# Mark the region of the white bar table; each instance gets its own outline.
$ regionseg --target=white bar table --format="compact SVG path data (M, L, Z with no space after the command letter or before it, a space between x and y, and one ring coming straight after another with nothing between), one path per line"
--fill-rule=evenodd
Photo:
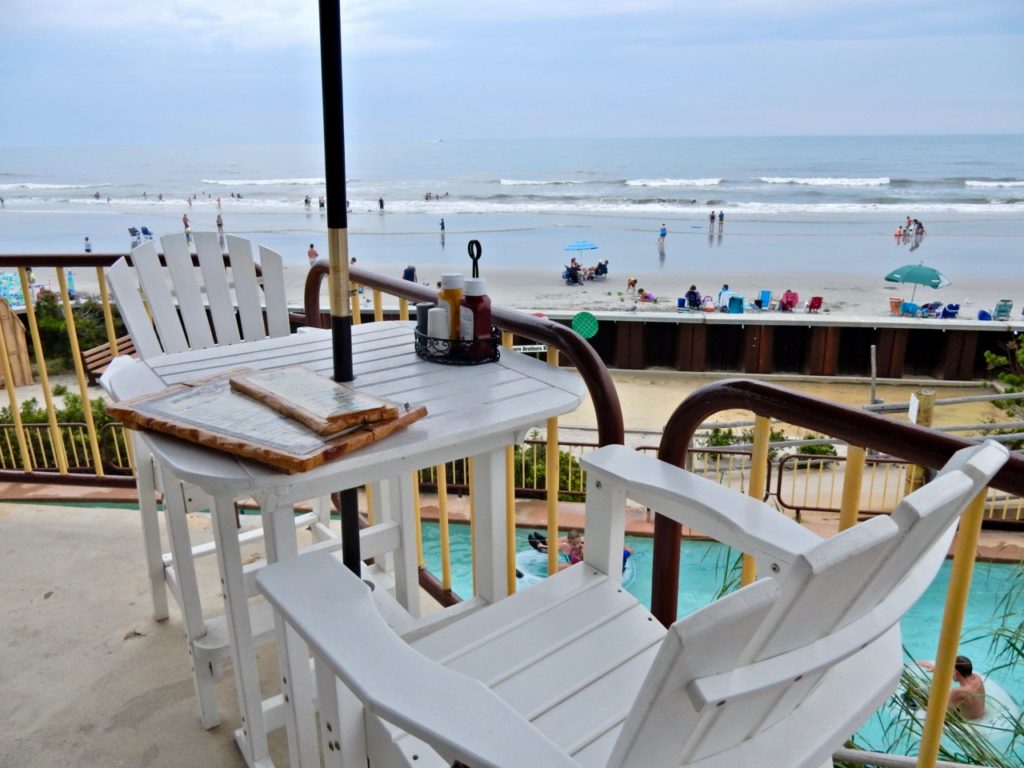
M471 366L449 366L420 360L413 349L413 323L389 322L353 326L353 361L356 380L350 384L371 394L426 407L429 415L399 432L312 471L288 475L261 464L153 432L141 434L165 474L198 486L212 497L213 522L242 725L234 736L249 766L273 766L267 747L267 730L285 722L291 765L308 765L319 759L307 650L294 631L277 621L276 633L284 706L264 706L257 672L248 601L255 592L253 577L243 569L234 513L234 500L254 496L263 512L268 563L299 555L292 520L294 503L373 482L380 493L375 506L383 519L361 538L372 543L364 557L385 551L394 573L395 598L413 617L420 613L411 476L413 471L469 456L474 457L476 593L490 603L507 595L504 532L505 492L505 447L522 441L530 428L577 408L584 396L584 382L574 373L503 348L499 362ZM145 362L123 363L110 372L108 387L119 400L242 366L262 368L301 364L329 376L333 367L330 332L313 330L292 336L167 355Z

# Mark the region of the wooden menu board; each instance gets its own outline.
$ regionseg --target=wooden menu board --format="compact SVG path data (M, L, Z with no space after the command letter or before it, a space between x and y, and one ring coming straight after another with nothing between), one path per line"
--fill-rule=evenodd
M107 410L127 427L152 430L176 436L191 442L255 460L292 473L309 470L382 438L426 415L426 407L404 406L396 417L367 424L360 424L334 436L321 436L297 421L259 401L231 389L229 378L242 372L236 370L196 382L174 385L158 392L110 405Z
M241 371L229 376L229 382L232 389L259 400L274 409L299 421L320 435L332 435L355 425L396 418L400 412L399 404L375 397L346 386L303 366L285 366L273 369Z

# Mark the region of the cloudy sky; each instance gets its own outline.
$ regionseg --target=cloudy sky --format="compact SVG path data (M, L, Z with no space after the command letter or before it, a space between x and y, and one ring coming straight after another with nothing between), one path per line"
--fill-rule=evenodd
M352 140L561 136L651 136L984 133L1024 133L1024 1L1015 0L531 0L342 0L346 131ZM187 144L317 141L321 136L318 12L315 0L4 0L0 38L0 145Z

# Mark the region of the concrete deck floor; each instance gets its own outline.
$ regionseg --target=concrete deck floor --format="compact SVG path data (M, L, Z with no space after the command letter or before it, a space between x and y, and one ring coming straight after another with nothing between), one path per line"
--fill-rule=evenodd
M136 509L63 506L59 504L0 502L0 614L4 617L0 645L0 767L63 768L67 766L143 766L149 768L200 766L232 768L245 764L231 737L239 719L230 667L216 688L223 724L208 731L200 727L180 616L172 603L170 619L154 622L143 562L139 517ZM985 531L980 554L1018 560L1024 557L1024 534ZM210 585L202 597L211 605L217 605L216 565L212 557L197 562L201 581ZM277 678L275 653L271 645L258 651L266 691ZM521 501L518 515L523 522L543 526L544 502ZM561 518L565 526L583 527L581 505L562 505ZM280 732L272 736L271 747L276 763L287 766L285 738ZM196 541L210 539L209 523L204 516L189 516ZM804 519L824 536L835 530L833 517ZM631 513L630 528L639 533L651 526L643 509ZM451 517L458 520L466 504L453 496ZM423 497L424 514L429 517L434 499Z

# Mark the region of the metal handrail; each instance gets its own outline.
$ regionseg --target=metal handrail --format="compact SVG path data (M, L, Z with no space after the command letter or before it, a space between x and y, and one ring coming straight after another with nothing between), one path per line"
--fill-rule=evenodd
M694 433L710 415L727 410L745 410L842 439L849 444L877 450L917 465L939 469L954 452L978 441L952 436L933 429L893 421L860 409L837 404L820 398L749 380L729 379L707 385L690 394L675 410L666 424L658 455L661 460L682 467ZM681 524L656 514L654 528L651 611L666 627L674 622L677 614ZM1024 457L1012 453L1009 459L989 485L1019 496L1024 495Z
M583 379L593 403L597 419L600 445L624 443L624 424L619 398L609 373L602 360L586 340L570 328L543 317L539 317L516 310L492 305L492 321L499 328L557 348L571 360ZM419 302L437 302L437 291L408 281L387 277L352 265L348 271L352 282L403 298ZM329 270L327 264L321 260L312 266L306 280L304 298L306 324L313 327L323 327L320 300L321 284Z

